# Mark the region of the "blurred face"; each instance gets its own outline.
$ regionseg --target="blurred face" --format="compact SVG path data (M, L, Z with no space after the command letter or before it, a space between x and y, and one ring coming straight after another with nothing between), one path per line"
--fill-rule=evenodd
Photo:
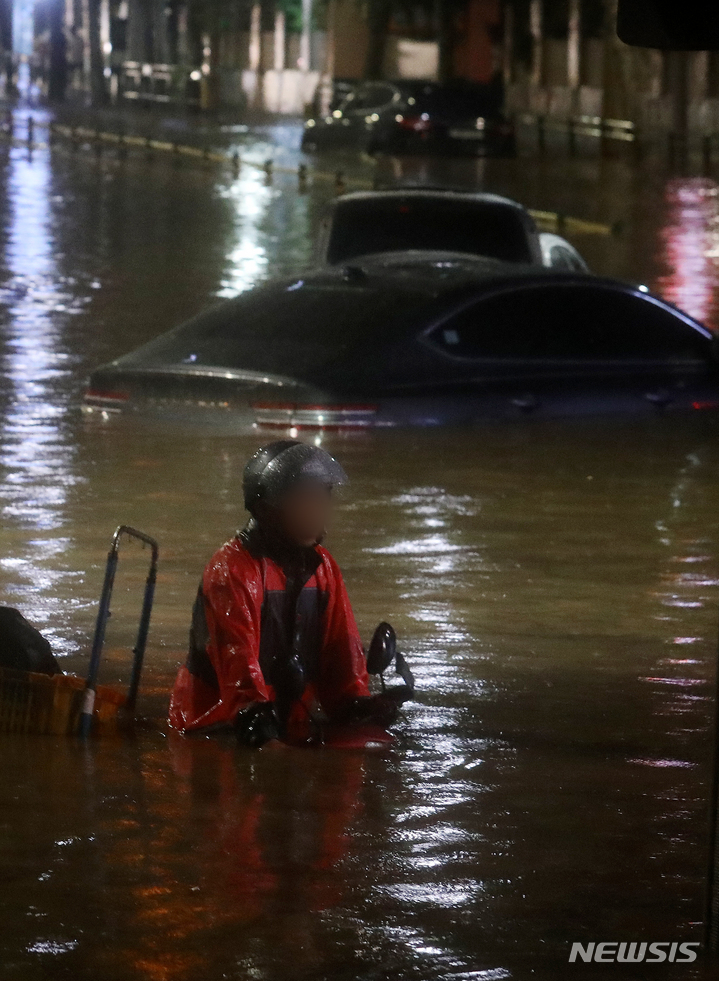
M316 481L307 481L298 484L284 494L278 500L264 504L259 515L262 520L271 519L278 525L284 536L299 545L307 547L314 545L324 537L331 512L332 505L331 488Z

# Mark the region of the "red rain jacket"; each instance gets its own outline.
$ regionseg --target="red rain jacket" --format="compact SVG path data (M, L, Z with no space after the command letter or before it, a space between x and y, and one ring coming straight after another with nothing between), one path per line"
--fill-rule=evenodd
M205 568L193 616L190 655L178 672L172 692L169 711L169 724L184 733L233 722L238 712L252 703L275 701L275 691L265 678L282 642L282 614L286 575L278 562L237 535L218 550ZM303 655L308 680L302 700L310 709L318 703L331 720L347 699L369 695L366 659L340 569L328 551L321 546L315 546L315 568L303 586L296 607L296 622L304 636Z

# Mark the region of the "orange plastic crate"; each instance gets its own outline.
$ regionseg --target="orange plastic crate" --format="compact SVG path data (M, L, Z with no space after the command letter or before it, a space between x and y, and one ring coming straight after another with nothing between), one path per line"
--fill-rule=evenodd
M0 732L63 735L77 735L79 730L79 722L86 685L85 680L73 675L60 674L52 676L0 667ZM112 688L99 685L96 690L93 715L93 734L109 734L117 731L120 723L120 709L126 704L126 695Z

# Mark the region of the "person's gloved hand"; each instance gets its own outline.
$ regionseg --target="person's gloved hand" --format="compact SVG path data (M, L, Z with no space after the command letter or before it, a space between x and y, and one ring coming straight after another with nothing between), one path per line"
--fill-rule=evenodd
M273 703L253 703L238 713L233 723L238 742L247 746L254 748L260 747L272 740L279 740L280 728L276 712Z
M347 721L358 722L373 722L385 728L391 725L398 719L400 703L387 692L382 692L369 696L361 696L353 699L349 707Z
M400 709L400 705L387 691L373 696L374 701L372 713L375 721L381 726L385 728L397 721Z

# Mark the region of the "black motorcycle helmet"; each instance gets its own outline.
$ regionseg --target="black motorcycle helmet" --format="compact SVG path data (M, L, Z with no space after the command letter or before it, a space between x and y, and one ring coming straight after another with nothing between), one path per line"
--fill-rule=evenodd
M316 480L328 486L340 485L348 481L347 475L339 463L325 450L293 439L275 441L258 449L246 464L243 474L243 488L245 508L252 513L259 500L270 500L279 496L296 483L305 480Z

